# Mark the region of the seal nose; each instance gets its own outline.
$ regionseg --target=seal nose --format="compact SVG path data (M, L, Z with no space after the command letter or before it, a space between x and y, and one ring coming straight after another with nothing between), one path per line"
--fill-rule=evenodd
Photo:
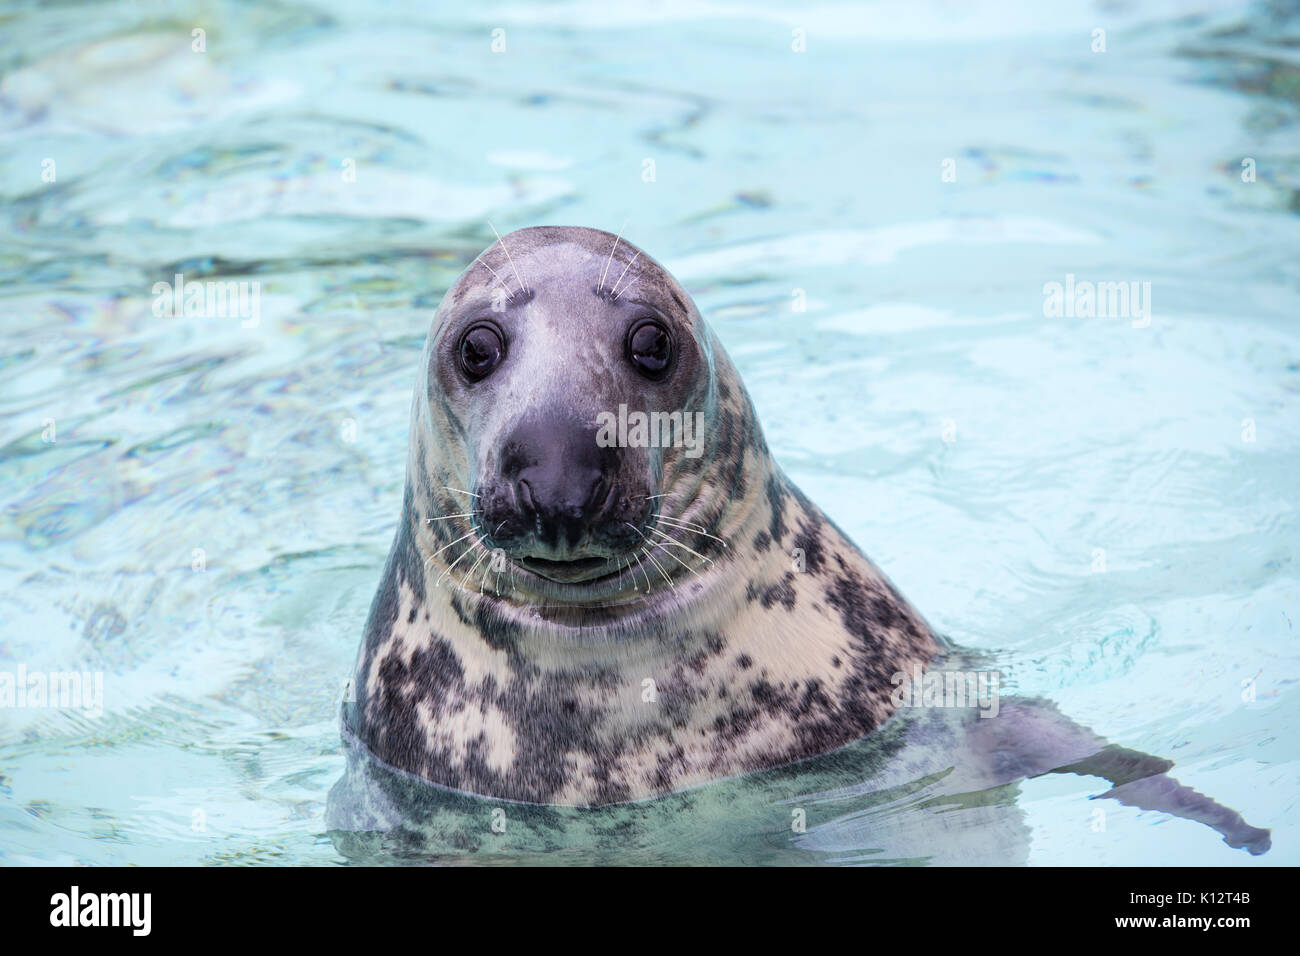
M603 496L604 480L599 473L589 469L576 469L557 474L554 469L540 467L527 469L516 482L516 494L521 510L527 518L536 522L546 544L557 545L561 538L572 547L580 540L588 522L594 515Z
M600 510L609 491L604 450L597 445L594 431L575 425L547 428L533 425L518 429L511 443L512 452L503 463L503 476L514 485L516 501L521 514L534 528L541 542L552 547L577 545Z

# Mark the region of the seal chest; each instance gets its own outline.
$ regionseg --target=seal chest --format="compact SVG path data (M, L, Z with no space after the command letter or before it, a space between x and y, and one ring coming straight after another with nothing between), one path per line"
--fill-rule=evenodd
M477 258L447 292L433 320L413 400L403 511L363 638L345 717L350 733L381 763L440 785L485 796L547 804L596 805L639 799L827 753L871 732L891 714L892 675L925 667L939 650L930 629L869 560L783 474L771 458L744 384L684 289L655 261L617 236L591 229L542 227L513 232Z

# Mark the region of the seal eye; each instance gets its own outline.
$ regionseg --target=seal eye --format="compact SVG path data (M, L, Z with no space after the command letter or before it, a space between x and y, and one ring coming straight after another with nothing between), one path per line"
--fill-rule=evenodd
M505 346L500 334L492 325L480 324L472 327L464 333L460 341L459 356L461 367L465 374L472 379L479 379L485 377L499 365L505 354Z
M646 319L637 323L631 328L627 340L627 358L641 374L651 379L660 379L666 374L672 357L672 340L667 329L658 320Z

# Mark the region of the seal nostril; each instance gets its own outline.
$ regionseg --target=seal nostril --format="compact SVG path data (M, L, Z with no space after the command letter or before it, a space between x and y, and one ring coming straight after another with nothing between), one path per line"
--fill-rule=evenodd
M607 486L605 479L601 476L596 478L592 485L587 499L584 504L584 508L589 514L598 511L606 496Z
M527 513L537 514L538 509L532 494L532 490L526 479L519 479L517 483L517 496L521 509Z

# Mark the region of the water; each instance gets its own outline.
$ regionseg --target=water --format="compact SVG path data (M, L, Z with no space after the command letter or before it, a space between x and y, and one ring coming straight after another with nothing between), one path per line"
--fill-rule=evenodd
M660 3L628 10L581 2L454 11L392 4L8 5L0 18L0 285L0 669L102 671L103 715L36 707L0 709L0 863L330 863L344 860L324 832L325 795L345 766L335 708L400 510L410 386L440 293L498 230L555 222L625 230L689 288L743 373L779 461L943 633L997 657L1018 692L1045 696L1113 741L1175 759L1177 777L1273 831L1273 851L1253 859L1198 825L1105 802L1105 830L1095 826L1097 779L1057 775L927 812L945 784L921 775L876 798L812 775L763 792L810 808L807 834L747 828L730 784L698 793L695 819L625 851L631 861L702 845L717 859L835 862L970 860L1003 824L1020 834L1010 861L1115 865L1142 863L1293 864L1300 862L1297 566L1300 441L1300 124L1300 24L1289 9L1236 3L850 4L799 8ZM261 282L259 318L155 316L152 287L175 275ZM1044 316L1044 284L1079 280L1150 282L1150 320ZM191 51L193 28L205 29L206 53Z

